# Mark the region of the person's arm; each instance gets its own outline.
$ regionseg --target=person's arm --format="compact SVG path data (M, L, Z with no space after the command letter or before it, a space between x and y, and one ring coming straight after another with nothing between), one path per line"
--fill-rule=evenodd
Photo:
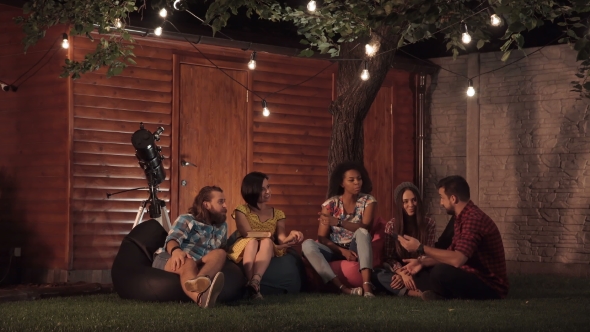
M364 228L369 230L372 224L374 216L376 215L377 202L371 202L364 209L362 221L359 223L353 223L346 220L342 221L341 226L342 227L352 232L354 232L360 228Z
M236 222L236 225L237 229L242 237L247 237L247 233L252 230L252 229L246 217L245 213L237 209L234 212L234 218Z
M396 247L395 243L397 240L396 235L394 231L395 220L393 219L386 223L385 229L384 234L385 232L384 247L384 262L388 264L394 272L395 271L402 267L402 263L398 261L396 253Z
M185 217L179 216L173 225L165 241L165 248L168 253L175 247L180 247L182 241L188 238L188 234L192 226L189 220Z
M300 231L292 230L287 236L286 231L286 217L277 221L277 238L278 244L283 244L287 243L294 244L301 242L303 239L303 235Z
M458 268L465 264L468 258L465 254L457 250L444 250L435 248L428 246L423 246L424 254L429 257L424 258L424 262L419 262L423 266L430 266L436 264L431 260L433 259L438 262L450 265ZM408 235L402 236L398 235L398 239L403 247L409 252L416 252L421 245L418 240Z
M337 245L329 239L330 228L330 224L320 221L318 231L318 242L325 245L330 248L333 252L338 253L342 253L343 248ZM327 206L322 206L321 216L325 216L330 215L330 217L335 219L337 218L332 217L329 211ZM322 217L319 218L322 219Z

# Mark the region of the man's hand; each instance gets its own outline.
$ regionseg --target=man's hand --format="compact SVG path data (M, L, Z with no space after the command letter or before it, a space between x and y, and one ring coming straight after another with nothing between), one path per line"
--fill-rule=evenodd
M406 271L411 275L414 275L418 273L422 268L422 266L418 259L403 259L403 262L407 263L402 269Z
M356 261L358 257L358 255L353 251L346 249L341 249L341 253L345 258L346 260L351 261Z
M415 252L418 248L420 246L420 242L417 239L407 235L402 236L398 234L398 240L401 246L405 248L408 252Z
M403 280L401 276L397 274L393 274L390 286L393 289L399 289L403 288L404 284Z
M172 254L170 259L172 262L172 271L176 271L181 268L181 266L185 263L185 259L189 255L180 249L178 250L174 250Z

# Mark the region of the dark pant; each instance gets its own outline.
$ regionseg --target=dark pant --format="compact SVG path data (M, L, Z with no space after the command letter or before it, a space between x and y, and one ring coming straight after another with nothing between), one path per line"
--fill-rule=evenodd
M432 267L425 268L417 274L414 278L417 287L422 291L430 290L448 299L473 299L478 300L497 299L501 298L496 291L486 284L473 274L446 264L438 264Z

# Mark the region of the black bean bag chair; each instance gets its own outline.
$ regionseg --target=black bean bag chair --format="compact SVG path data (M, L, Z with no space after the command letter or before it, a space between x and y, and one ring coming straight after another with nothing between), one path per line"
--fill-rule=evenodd
M152 268L153 254L164 243L167 233L157 220L152 219L141 223L132 230L123 240L112 266L111 273L114 289L121 298L148 301L191 301L181 288L178 275L158 269ZM301 288L301 276L303 272L301 260L295 251L280 258L273 258L261 282L261 290L262 294L297 293ZM218 302L228 302L240 299L245 296L245 286L246 281L241 267L231 261L227 260L222 271L226 277L224 287L218 298Z

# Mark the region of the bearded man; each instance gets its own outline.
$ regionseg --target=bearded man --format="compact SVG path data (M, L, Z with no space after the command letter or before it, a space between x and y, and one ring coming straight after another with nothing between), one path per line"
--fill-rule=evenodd
M226 253L224 249L227 239L227 229L226 216L227 210L225 198L221 188L214 186L206 186L200 190L187 214L180 215L176 220L165 241L164 246L158 249L154 254L154 259L152 267L178 274L182 288L186 294L202 308L213 307L224 285L224 276L221 270L226 262Z

